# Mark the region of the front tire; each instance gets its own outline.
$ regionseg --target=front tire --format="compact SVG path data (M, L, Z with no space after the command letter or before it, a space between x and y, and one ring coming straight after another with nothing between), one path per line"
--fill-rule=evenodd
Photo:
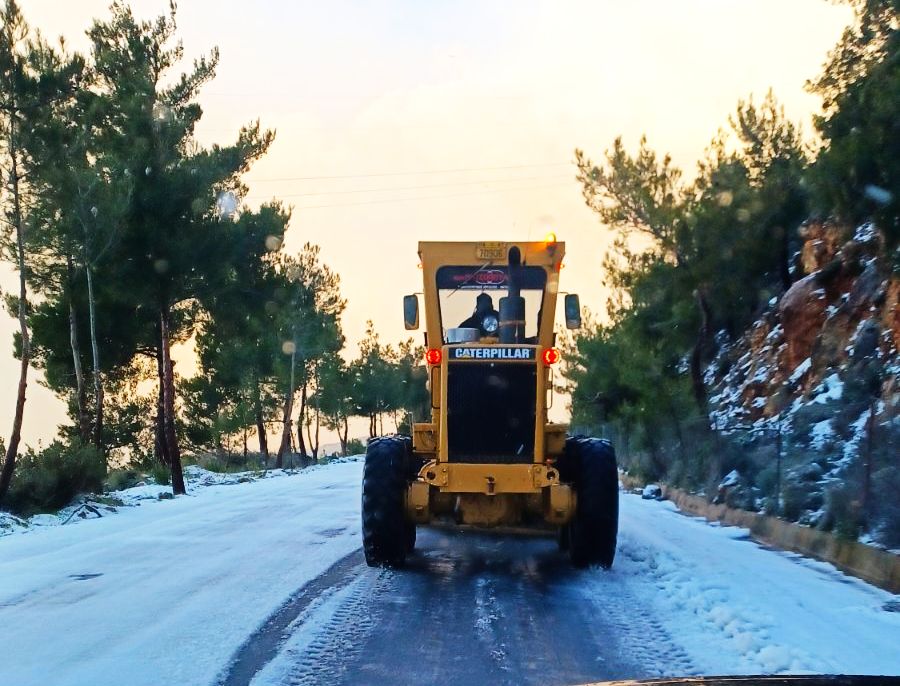
M613 564L616 548L618 524L618 473L614 449L608 441L594 438L571 438L567 440L565 461L568 465L577 495L576 513L569 525L569 553L572 564L580 568L596 565L608 570Z
M415 527L412 528L412 542L410 534L410 523L405 520L405 493L407 486L406 473L408 464L409 443L400 436L372 439L367 446L363 472L362 495L362 523L363 545L366 562L370 566L402 567L414 541Z

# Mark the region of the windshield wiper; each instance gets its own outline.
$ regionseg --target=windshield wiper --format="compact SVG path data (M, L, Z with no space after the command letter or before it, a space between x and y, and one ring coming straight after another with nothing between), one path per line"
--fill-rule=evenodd
M459 290L464 286L469 283L476 275L494 264L493 260L487 262L474 272L465 280L456 287L451 291L447 298L451 297Z

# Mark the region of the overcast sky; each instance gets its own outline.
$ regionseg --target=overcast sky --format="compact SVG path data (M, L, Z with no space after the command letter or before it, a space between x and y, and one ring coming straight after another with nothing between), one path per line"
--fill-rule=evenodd
M256 119L278 133L271 151L248 175L250 205L277 196L295 207L285 247L292 252L308 241L321 245L323 260L340 274L348 305L343 325L352 351L370 317L388 342L402 338L401 295L421 289L415 244L422 239L479 240L541 239L551 228L568 246L562 289L580 292L583 304L598 312L604 307L600 267L610 236L583 204L572 161L576 146L597 159L619 134L632 149L641 134L689 171L739 99L771 89L808 133L819 101L803 90L850 19L849 9L823 0L661 0L391 2L184 0L178 10L179 33L189 58L219 46L222 55L217 77L200 97L205 113L197 134L204 143L232 141L240 125ZM65 36L71 49L86 50L84 32L93 17L106 15L107 0L20 0L26 19L48 37ZM32 376L23 434L27 444L51 438L65 414L61 403ZM0 320L0 432L6 439L14 407L17 366L10 353L15 322L3 313ZM142 0L131 3L139 17L150 17L165 11L167 1ZM15 290L15 277L6 265L0 266L0 287Z

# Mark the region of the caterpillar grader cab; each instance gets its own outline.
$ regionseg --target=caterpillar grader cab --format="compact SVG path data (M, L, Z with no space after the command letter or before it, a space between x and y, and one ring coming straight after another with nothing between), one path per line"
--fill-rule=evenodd
M605 440L567 435L567 425L549 422L554 372L561 355L554 346L556 306L565 244L551 236L541 242L420 242L419 249L423 279L424 322L431 422L413 424L413 435L375 438L367 446L362 485L362 528L365 557L370 566L401 567L416 543L416 527L436 523L487 528L556 529L561 550L567 550L574 566L598 565L609 568L615 555L618 520L618 474L613 447ZM407 330L420 327L419 295L404 297L404 319ZM579 297L567 293L563 304L567 328L581 327Z

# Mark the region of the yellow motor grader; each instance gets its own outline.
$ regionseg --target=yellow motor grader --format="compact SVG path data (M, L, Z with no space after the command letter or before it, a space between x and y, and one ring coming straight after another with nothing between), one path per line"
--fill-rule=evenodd
M416 543L416 526L440 522L473 527L557 528L561 550L568 550L573 565L611 567L615 553L618 522L618 474L613 447L605 440L567 435L567 425L549 422L547 410L552 401L553 369L561 357L553 342L559 278L566 246L552 235L540 242L419 242L423 279L426 358L432 413L431 422L414 424L412 436L391 436L370 440L365 457L362 490L362 531L365 557L370 566L401 567ZM404 321L408 331L420 327L419 297L415 294L404 297ZM582 325L577 294L566 294L564 304L565 325L572 330Z

